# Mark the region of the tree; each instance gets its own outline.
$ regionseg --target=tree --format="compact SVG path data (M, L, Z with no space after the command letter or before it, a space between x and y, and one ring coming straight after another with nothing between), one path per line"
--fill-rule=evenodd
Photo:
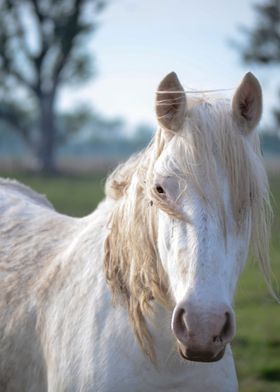
M50 171L55 169L54 157L56 134L56 100L59 89L64 85L72 81L80 82L90 76L92 67L91 58L83 45L84 39L96 30L97 24L97 16L103 9L105 5L105 0L1 0L0 7L0 118L10 124L16 132L20 134L36 154L40 161L43 170Z
M242 29L247 38L245 46L238 43L236 46L241 52L242 59L246 63L255 63L266 67L271 66L280 67L280 0L266 0L259 4L255 4L254 8L256 15L256 26L251 30L242 27ZM277 124L280 125L280 109L274 109L274 117ZM279 92L279 99L280 97L280 90Z

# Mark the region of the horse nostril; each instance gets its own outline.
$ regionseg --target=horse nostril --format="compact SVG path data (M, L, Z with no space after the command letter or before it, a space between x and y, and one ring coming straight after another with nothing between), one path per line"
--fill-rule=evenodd
M223 326L219 335L213 337L213 342L218 342L222 343L224 342L226 343L230 341L232 337L233 333L233 322L231 316L229 312L225 312L225 322Z
M186 324L185 319L185 310L182 308L177 308L174 313L173 315L172 324L172 329L174 333L178 340L180 340L182 342L186 341L188 333Z
M177 328L182 332L184 332L186 330L186 326L184 320L184 313L185 313L184 309L180 309L177 316Z
M223 340L222 336L214 336L213 338L213 342L216 343L222 343L223 341Z
M225 314L226 320L221 332L221 336L224 337L226 337L231 334L231 321L229 312L226 312Z

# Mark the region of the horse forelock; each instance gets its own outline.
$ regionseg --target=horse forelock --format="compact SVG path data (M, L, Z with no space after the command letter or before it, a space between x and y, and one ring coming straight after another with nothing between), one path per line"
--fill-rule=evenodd
M114 300L126 305L138 340L144 352L153 360L154 356L152 341L147 328L145 317L152 310L151 299L155 299L169 308L172 302L168 289L168 280L160 261L157 248L157 219L158 207L178 218L177 210L160 199L154 189L154 166L169 142L174 144L174 155L165 161L164 171L166 175L185 179L192 182L207 201L208 197L205 193L203 183L205 176L210 179L215 194L219 173L216 162L217 158L228 180L231 197L232 208L238 230L244 210L251 209L252 219L252 227L251 244L269 287L273 292L270 280L269 241L271 210L269 200L268 182L263 163L257 133L250 135L251 140L244 136L232 118L228 100L215 99L207 100L204 95L201 99L197 99L188 113L182 130L169 141L164 138L164 130L159 129L154 139L146 150L132 158L115 170L108 179L106 185L106 194L116 201L109 225L109 232L105 244L105 257L104 262L106 277L113 294ZM221 222L224 215L221 199L217 193L215 201L221 204Z

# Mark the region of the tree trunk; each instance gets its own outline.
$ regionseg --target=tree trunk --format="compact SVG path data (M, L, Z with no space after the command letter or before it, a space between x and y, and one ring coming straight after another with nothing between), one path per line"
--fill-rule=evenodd
M40 140L39 157L41 165L41 170L45 172L51 173L56 171L55 158L54 150L55 146L55 124L54 101L54 96L49 94L50 95L44 95L40 98L39 102L40 106L40 121L39 125L40 129Z

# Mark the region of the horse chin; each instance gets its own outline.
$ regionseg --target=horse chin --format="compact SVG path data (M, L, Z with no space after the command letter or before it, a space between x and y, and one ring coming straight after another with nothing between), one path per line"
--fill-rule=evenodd
M201 352L195 352L182 345L179 345L178 348L179 353L181 357L185 360L197 362L216 362L223 358L225 351L225 347L220 351L216 354L213 354L213 353L209 351Z

